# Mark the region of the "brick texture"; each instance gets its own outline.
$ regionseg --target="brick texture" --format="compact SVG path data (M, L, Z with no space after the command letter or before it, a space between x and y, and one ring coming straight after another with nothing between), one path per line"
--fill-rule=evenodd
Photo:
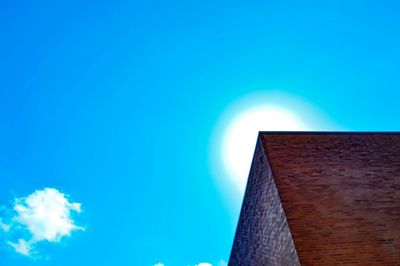
M400 134L394 133L272 133L260 134L231 255L229 265L297 265L296 256L302 265L400 265ZM282 254L291 254L291 259L281 261Z
M265 152L260 139L257 143L252 165L250 172L244 200L229 263L229 265L243 265L247 266L272 265L300 265L294 246L290 232L279 197Z

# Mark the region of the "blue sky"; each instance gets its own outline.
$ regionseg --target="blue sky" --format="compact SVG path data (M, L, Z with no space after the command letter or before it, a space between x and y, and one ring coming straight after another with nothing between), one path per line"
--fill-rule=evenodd
M15 252L7 243L9 236L5 231L0 236L0 265L153 265L159 262L169 265L194 265L203 261L217 265L220 260L228 260L237 220L240 203L229 204L227 194L216 181L216 173L210 163L210 143L223 114L238 102L252 94L275 92L291 96L310 105L335 124L350 130L399 130L399 116L400 22L398 1L236 1L70 1L1 1L0 6L0 154L0 202L3 221L17 216L15 199L26 200L28 196L45 188L56 188L69 203L81 203L81 212L71 209L71 221L86 230L72 230L71 234L54 243L45 239L35 246L41 259L33 259ZM17 219L13 222L26 226L25 220Z

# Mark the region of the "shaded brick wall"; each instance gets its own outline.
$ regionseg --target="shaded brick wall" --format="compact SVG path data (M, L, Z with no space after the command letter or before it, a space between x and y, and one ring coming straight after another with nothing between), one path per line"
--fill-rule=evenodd
M299 265L298 259L279 197L261 141L259 138L256 148L250 173L243 204L229 263L230 266L242 265L246 266L275 265Z
M266 133L260 135L266 152L299 258L302 265L400 265L400 134L314 134ZM247 217L241 218L237 235L241 235L243 227L250 226L251 235L259 235L256 239L268 239L275 227L280 227L279 223L254 226L255 221L245 221L249 219L257 219L269 214L259 214L254 212L268 212L275 211L267 208L271 203L269 198L262 198L260 194L249 190L243 206L253 209L241 213ZM270 181L251 180L255 178L270 179L268 168L261 169L257 161L255 171L259 175L250 177L250 187L255 186L251 183L260 183L257 188L267 190L271 188ZM268 171L268 177L258 171ZM252 239L252 243L260 243ZM253 247L258 251L258 247Z

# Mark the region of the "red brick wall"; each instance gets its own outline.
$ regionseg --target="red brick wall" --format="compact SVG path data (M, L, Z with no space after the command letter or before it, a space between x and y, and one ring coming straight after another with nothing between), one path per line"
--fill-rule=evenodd
M260 135L269 161L272 173L301 264L306 265L400 265L400 134L317 134L266 133ZM256 229L267 239L270 234L270 227ZM270 204L263 199L258 201L259 205ZM245 201L252 200L246 195ZM249 212L245 213L241 215L253 215ZM262 184L264 190L269 189ZM261 209L258 205L254 209Z
M278 194L265 153L260 140L259 139L255 152L244 199L234 242L229 263L230 266L242 265L244 266L281 265L299 265L299 261L297 256L289 229Z

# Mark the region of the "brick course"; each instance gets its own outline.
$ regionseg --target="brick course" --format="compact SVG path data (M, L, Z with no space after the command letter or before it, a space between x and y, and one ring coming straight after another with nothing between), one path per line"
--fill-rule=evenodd
M303 265L400 265L400 134L392 133L292 133L267 132L260 133L233 246L229 265L298 265L299 261Z
M250 172L244 200L229 263L229 265L244 265L248 266L271 265L300 265L282 206L265 152L260 139L258 139L252 165Z

